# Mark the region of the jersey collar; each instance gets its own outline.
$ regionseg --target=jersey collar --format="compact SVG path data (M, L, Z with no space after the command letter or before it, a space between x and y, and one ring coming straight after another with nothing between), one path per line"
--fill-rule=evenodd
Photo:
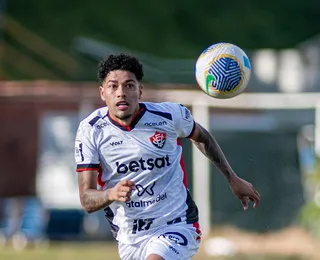
M124 131L129 131L133 130L135 126L143 116L145 113L147 109L146 110L146 105L142 103L139 103L140 109L135 115L133 119L133 120L129 126L126 126L121 124L113 119L112 118L109 114L109 110L107 114L107 115L111 123L117 127Z

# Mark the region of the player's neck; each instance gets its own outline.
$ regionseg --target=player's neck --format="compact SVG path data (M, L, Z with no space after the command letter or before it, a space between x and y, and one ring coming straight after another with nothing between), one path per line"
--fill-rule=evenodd
M110 114L109 116L115 121L119 124L123 126L129 126L131 125L133 121L140 112L141 112L140 105L138 105L135 111L129 118L125 119L120 119Z

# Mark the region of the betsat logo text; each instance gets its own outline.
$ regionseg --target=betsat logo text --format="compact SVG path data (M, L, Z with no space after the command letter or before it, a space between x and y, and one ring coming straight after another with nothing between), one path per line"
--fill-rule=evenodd
M137 172L141 170L143 171L148 170L152 170L155 168L160 169L172 165L169 161L169 157L167 154L166 156L155 158L151 158L145 159L141 157L139 160L133 160L128 163L127 164L123 163L116 162L116 167L118 175L119 174L126 174L129 172Z

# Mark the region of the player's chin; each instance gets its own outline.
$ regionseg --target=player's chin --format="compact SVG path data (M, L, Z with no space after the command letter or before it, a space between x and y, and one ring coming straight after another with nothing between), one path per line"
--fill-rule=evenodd
M133 114L128 111L118 111L117 116L117 118L121 120L125 120L129 119L132 115Z

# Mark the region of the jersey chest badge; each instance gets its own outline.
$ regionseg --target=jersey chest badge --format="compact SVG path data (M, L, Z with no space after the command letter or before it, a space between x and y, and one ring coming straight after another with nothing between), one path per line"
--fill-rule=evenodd
M166 141L166 133L162 133L157 131L154 135L150 137L150 140L153 145L159 148L163 148L164 145Z

